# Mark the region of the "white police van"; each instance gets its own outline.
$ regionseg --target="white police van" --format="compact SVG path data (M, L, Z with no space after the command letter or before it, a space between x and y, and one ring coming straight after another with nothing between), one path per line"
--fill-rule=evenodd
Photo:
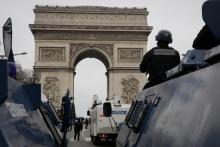
M130 104L118 104L120 103L115 104L112 101L112 116L110 117L104 117L103 112L103 105L104 104L100 103L94 106L93 107L90 111L91 122L91 126L90 130L91 134L91 139L94 144L99 144L97 143L104 142L115 141L117 137L119 131L118 129L118 125L124 121L127 114L130 108Z

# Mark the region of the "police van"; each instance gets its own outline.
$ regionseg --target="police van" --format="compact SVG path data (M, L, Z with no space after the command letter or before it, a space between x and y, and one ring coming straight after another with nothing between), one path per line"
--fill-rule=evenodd
M102 103L98 103L90 110L91 124L90 132L91 134L91 139L94 144L97 144L101 142L106 142L115 141L115 140L117 137L119 130L118 128L119 124L123 122L129 110L130 106L130 104L123 104L111 102L112 106L112 113L111 117L104 117L103 112L103 105Z

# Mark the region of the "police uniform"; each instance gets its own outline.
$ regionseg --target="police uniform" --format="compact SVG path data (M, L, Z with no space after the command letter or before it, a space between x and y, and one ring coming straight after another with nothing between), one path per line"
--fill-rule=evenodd
M205 24L198 34L196 38L195 38L192 46L196 49L204 49L208 50L218 45L220 45L220 16L219 18L220 11L219 6L220 8L220 1L218 0L208 0L202 4L202 17L205 23Z
M168 46L169 43L173 41L172 40L171 36L169 36L168 41L164 39L164 40L160 38L155 40L159 41L157 42L158 46L156 47L155 47L145 54L142 61L140 65L140 71L144 73L149 74L149 79L148 77L149 82L147 83L146 84L143 89L160 83L166 80L166 71L176 66L180 63L180 56L178 52L173 48ZM171 34L172 33L168 34L171 35Z
M75 139L79 140L80 138L80 123L78 119L77 119L75 123L74 130L74 140L77 140Z
M209 28L208 25L207 25L203 26L203 27L198 34L196 38L195 38L192 46L194 47L192 48L199 49L205 49L207 50L212 48L220 44L220 40L217 40L214 35Z

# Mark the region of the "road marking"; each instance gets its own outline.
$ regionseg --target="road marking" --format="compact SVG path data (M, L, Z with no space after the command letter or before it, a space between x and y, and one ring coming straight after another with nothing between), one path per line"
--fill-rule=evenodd
M89 137L86 138L86 134L85 136L87 130L85 128L82 132L82 137L84 141L91 141L91 138Z
M85 141L91 141L91 138L85 138Z
M70 142L76 141L74 139L74 138L70 138Z
M85 134L85 130L83 130L82 132L82 136L83 140L85 137L84 132Z

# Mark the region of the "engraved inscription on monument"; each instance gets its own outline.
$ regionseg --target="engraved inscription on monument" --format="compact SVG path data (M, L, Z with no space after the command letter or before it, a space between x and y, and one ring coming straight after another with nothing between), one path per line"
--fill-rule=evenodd
M40 54L40 59L38 60L43 61L56 61L61 62L65 61L65 48L63 47L41 47L39 48Z
M124 63L140 62L140 61L142 58L143 49L141 48L119 48L118 51L118 58L119 62Z

